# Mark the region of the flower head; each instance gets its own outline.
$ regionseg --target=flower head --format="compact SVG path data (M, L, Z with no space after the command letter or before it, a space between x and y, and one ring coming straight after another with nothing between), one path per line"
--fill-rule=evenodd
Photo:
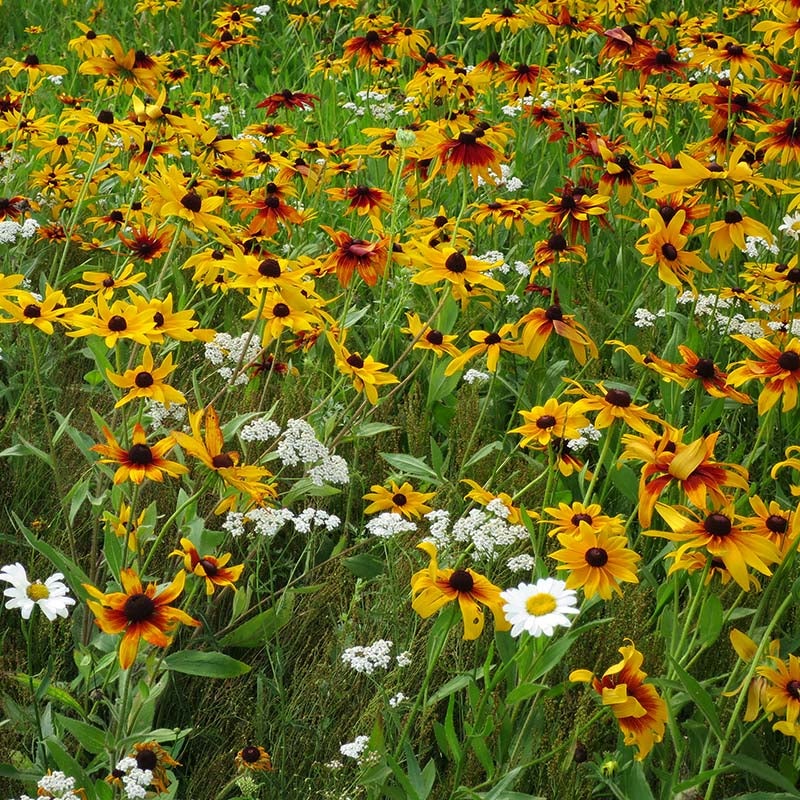
M550 578L542 578L531 584L522 582L516 587L501 592L500 597L504 600L503 611L507 620L511 625L510 635L517 637L524 631L535 637L543 635L552 636L556 627L569 627L572 622L566 615L573 615L579 613L575 591L567 588L563 581Z
M51 623L58 616L64 618L68 617L68 606L75 604L75 600L68 595L68 588L63 582L64 575L59 572L54 573L43 583L39 581L29 582L25 568L19 563L3 566L0 570L0 580L12 584L2 593L8 598L5 607L9 609L19 608L23 619L30 619L34 606L38 606Z

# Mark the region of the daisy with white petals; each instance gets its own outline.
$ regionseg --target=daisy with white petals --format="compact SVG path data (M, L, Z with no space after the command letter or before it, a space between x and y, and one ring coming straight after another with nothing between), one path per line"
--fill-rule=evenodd
M564 581L550 578L542 578L531 584L522 582L516 587L501 592L500 597L504 601L503 612L511 627L510 634L517 638L524 630L536 638L541 635L552 636L556 627L570 627L572 622L567 615L578 614L576 591L567 589Z
M59 572L53 574L43 583L39 581L29 582L25 568L19 563L4 566L0 571L0 580L8 582L12 585L3 592L8 599L5 605L6 609L20 608L23 619L30 619L34 606L38 605L49 621L54 621L57 616L65 618L68 616L68 606L75 604L75 600L68 595L68 588L63 582L64 575Z

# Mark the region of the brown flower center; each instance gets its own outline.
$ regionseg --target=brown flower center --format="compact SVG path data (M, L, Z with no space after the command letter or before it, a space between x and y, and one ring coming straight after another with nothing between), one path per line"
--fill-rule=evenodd
M630 395L627 391L619 389L610 389L605 396L605 401L614 406L625 408L630 406L632 402L632 399Z
M501 342L502 340L499 334L494 332L488 334L484 339L484 344L489 345L495 345Z
M550 321L563 321L563 313L561 307L558 305L553 305L546 310L544 316Z
M545 430L553 427L556 423L556 418L552 415L547 414L539 417L536 421L536 426L540 429Z
M282 318L288 317L291 313L290 308L286 304L281 302L276 304L273 309L273 313L275 317Z
M672 261L676 260L678 256L678 252L675 246L670 243L666 243L662 245L661 250L662 254L667 260Z
M128 453L128 460L133 464L139 466L150 465L153 461L153 457L151 449L148 445L141 443L135 443L130 449Z
M141 749L136 756L137 767L142 770L147 770L154 771L158 764L158 758L155 752L149 749Z
M435 346L440 346L443 342L443 335L441 331L435 330L429 330L426 335L426 340L431 344Z
M792 698L796 700L800 700L800 680L792 679L787 683L786 687L786 691Z
M778 365L783 369L792 372L800 368L800 354L793 351L786 351L779 356L777 360Z
M580 522L585 522L592 525L593 519L589 514L581 513L572 515L571 519L571 523L577 527Z
M404 506L408 502L405 494L399 492L392 495L392 501L395 505L400 506Z
M729 517L720 513L713 513L706 518L703 526L707 533L711 534L712 536L723 537L728 535L732 528L732 523Z
M449 585L458 592L467 593L471 591L474 585L474 580L471 574L467 570L459 569L453 572L448 581Z
M136 374L134 381L135 385L139 388L148 388L154 384L154 379L151 373L146 371L143 371Z
M731 210L726 212L724 219L725 223L730 225L735 224L742 222L743 218L740 212L736 210Z
M356 369L360 369L364 367L364 362L360 355L354 353L349 356L346 361L350 366Z
M113 315L108 322L108 329L113 332L121 332L127 329L127 323L123 316L117 315Z
M466 271L467 267L466 257L460 253L456 252L448 256L445 262L445 268L452 273L462 273Z
M194 213L200 212L202 205L202 199L195 191L190 191L183 196L180 201L181 205L188 210Z
M591 566L596 568L603 567L608 561L608 554L605 549L598 547L589 548L585 553L585 561Z
M206 558L202 558L204 559L200 559L199 563L202 567L207 577L212 577L218 573L219 569L216 564Z
M259 748L254 746L246 746L241 752L241 757L244 762L252 764L258 762L261 756Z
M766 528L775 534L782 534L786 532L788 525L788 520L783 516L772 514L765 521Z
M27 304L23 311L23 316L30 319L35 318L41 317L41 309L38 305L34 304Z
M125 602L123 609L123 615L132 623L141 622L150 618L155 611L155 604L151 598L144 594L141 593L130 596Z
M232 456L228 453L222 453L212 457L212 464L216 469L227 468L231 468L235 466Z
M694 371L697 376L701 378L710 379L714 377L716 372L713 360L705 358L700 358L694 368Z

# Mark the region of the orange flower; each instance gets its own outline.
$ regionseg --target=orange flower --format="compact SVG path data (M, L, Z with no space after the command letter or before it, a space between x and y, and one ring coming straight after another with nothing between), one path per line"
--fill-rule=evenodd
M761 360L757 361L747 359L740 363L744 364L728 374L728 382L733 386L739 386L752 379L767 381L759 396L758 405L758 415L763 415L783 397L782 412L791 411L797 405L798 393L798 381L800 381L800 339L792 338L782 350L768 340L761 338L755 340L740 334L730 337L742 343Z
M103 463L117 463L121 466L116 470L113 481L115 485L129 479L138 485L146 478L160 482L163 481L162 471L174 477L187 473L189 468L177 462L167 460L165 456L175 445L174 437L168 436L151 446L146 443L147 437L141 423L136 423L133 429L132 445L126 450L119 445L114 435L108 428L104 427L103 432L108 443L91 446L91 450L99 453L104 457L99 460Z
M667 719L667 705L652 685L645 683L646 674L641 669L643 658L630 639L625 639L629 644L618 649L624 659L612 666L598 679L591 671L584 669L574 670L568 678L573 682L591 682L595 690L601 697L603 706L610 706L624 735L625 744L637 746L636 761L645 758L655 743L662 741Z
M141 638L156 647L167 648L172 641L167 634L179 623L198 627L200 623L181 610L168 605L184 591L185 573L180 571L168 587L158 593L154 582L143 588L140 579L133 569L122 569L120 577L124 592L104 593L90 584L83 584L84 589L97 601L86 601L96 618L96 623L104 633L113 634L123 633L119 654L121 669L128 669L135 660Z
M169 556L179 556L183 558L185 571L205 579L206 595L212 595L217 587L231 586L235 591L235 583L239 578L244 568L244 564L233 566L226 566L232 557L231 553L226 553L219 558L211 555L200 556L196 548L188 538L181 538L180 543L183 550L173 550Z
M385 236L371 242L358 238L354 238L346 232L336 231L325 225L319 226L333 239L337 249L324 260L320 269L322 274L335 272L343 288L348 286L354 272L357 271L361 278L370 286L374 286L385 270L388 257L389 236Z

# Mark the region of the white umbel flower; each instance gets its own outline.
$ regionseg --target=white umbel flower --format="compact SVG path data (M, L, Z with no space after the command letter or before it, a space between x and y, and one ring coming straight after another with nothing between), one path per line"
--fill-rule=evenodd
M34 606L38 605L49 621L54 621L57 616L65 618L68 616L68 606L75 604L75 600L68 595L68 588L63 582L64 575L59 572L53 574L43 583L38 581L34 582L29 581L25 568L19 563L3 566L0 570L0 580L8 582L12 585L4 591L4 596L8 599L5 605L6 609L20 608L23 619L30 619Z
M552 636L556 627L570 627L572 622L567 615L578 614L576 591L567 589L564 581L551 578L542 578L531 584L522 582L516 587L501 592L500 596L504 602L503 610L506 618L512 625L510 634L517 638L524 630L536 637L541 635Z

